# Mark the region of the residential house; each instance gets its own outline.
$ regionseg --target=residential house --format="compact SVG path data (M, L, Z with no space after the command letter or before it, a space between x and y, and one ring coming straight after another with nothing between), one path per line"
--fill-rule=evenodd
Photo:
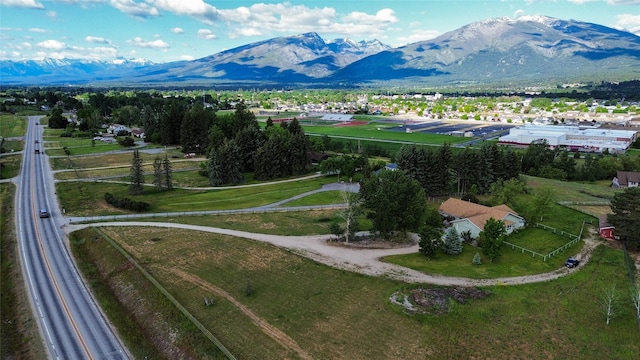
M124 125L116 124L112 124L107 128L107 132L111 134L117 134L122 131L129 133L131 133L131 129L128 127Z
M616 239L615 238L615 232L614 234L615 227L609 224L607 220L607 216L606 214L604 215L600 215L599 218L599 226L598 228L599 236L605 239L612 240Z
M515 230L524 227L526 221L507 205L501 205L490 207L454 198L448 198L439 208L439 212L444 216L454 217L454 220L450 221L450 226L454 227L459 234L468 230L473 238L477 238L479 234L484 228L486 221L491 218L503 221L508 235Z
M616 176L619 187L623 188L632 187L638 187L640 184L640 172L636 172L618 171Z

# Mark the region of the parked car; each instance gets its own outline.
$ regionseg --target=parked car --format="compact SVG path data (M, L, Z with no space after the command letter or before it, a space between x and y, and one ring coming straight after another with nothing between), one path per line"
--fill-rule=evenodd
M574 258L570 258L566 261L565 266L568 268L574 268L578 266L580 262L580 261Z

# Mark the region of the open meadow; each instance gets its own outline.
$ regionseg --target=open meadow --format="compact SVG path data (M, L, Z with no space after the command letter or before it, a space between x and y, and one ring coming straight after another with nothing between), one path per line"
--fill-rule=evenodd
M576 357L594 360L607 353L607 359L632 359L640 350L637 325L633 319L631 304L627 294L628 282L622 252L600 246L589 264L580 271L552 282L514 286L499 286L486 288L492 295L459 303L449 298L443 304L448 309L441 315L411 314L389 300L396 293L411 293L412 289L423 288L438 289L429 285L409 284L356 274L324 266L270 245L250 240L183 230L156 228L118 228L103 228L104 234L118 243L139 263L209 331L214 334L237 358L285 359L304 358L331 359L445 358L496 358L539 359ZM137 287L136 270L99 235L88 229L74 235L73 248L81 262L94 262L99 270L93 273L92 282L114 283L116 294ZM599 300L603 290L614 284L620 293L619 314L607 327ZM185 320L174 319L177 338L190 337L196 350L204 346L194 327ZM155 301L159 301L152 288L131 294ZM205 297L214 301L212 306L203 306ZM468 261L458 267L472 267Z

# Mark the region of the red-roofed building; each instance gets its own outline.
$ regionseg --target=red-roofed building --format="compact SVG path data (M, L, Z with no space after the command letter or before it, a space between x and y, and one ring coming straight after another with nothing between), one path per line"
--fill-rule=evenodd
M599 226L598 230L599 232L599 236L605 239L612 240L616 239L615 238L615 227L609 224L607 220L607 215L600 215L599 218Z
M485 224L488 219L500 220L504 222L507 235L515 230L524 227L526 221L514 211L506 205L501 205L490 207L454 198L450 198L439 207L439 211L442 215L453 217L455 220L450 221L450 225L455 228L458 233L469 231L473 238L477 238L479 234L483 229Z

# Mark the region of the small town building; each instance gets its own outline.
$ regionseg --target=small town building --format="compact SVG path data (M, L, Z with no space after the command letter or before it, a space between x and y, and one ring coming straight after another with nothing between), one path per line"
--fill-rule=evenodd
M622 153L626 152L637 139L637 131L631 130L618 130L597 128L589 126L531 125L525 125L510 129L509 134L499 137L499 143L504 145L527 146L533 142L542 139L546 140L550 149L561 148L573 151Z
M608 223L606 214L599 216L599 225L598 229L599 235L602 238L610 240L614 240L615 238L615 227L614 227Z

